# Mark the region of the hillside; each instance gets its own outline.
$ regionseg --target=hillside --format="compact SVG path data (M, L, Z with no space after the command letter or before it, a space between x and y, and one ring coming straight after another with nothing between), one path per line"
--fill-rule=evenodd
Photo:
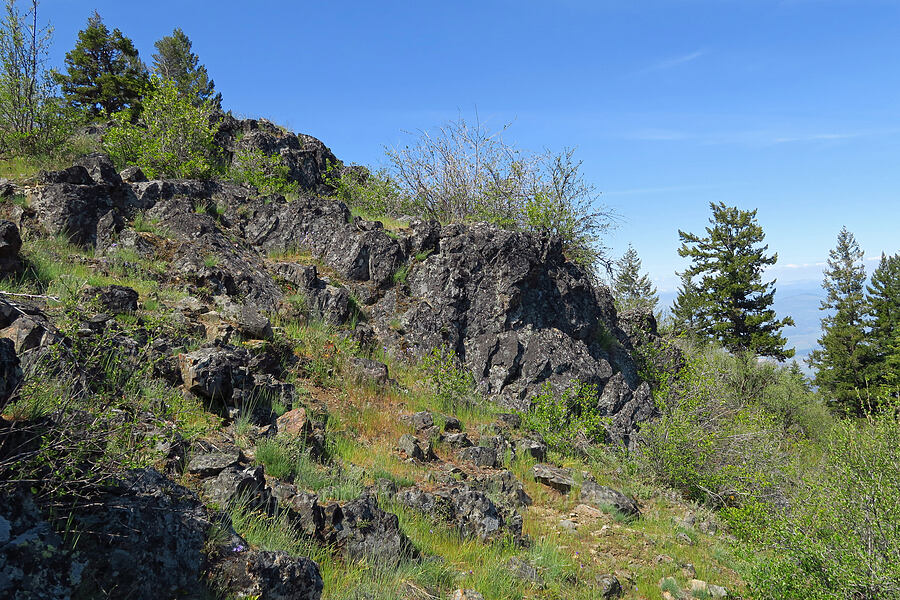
M624 453L643 423L658 413L638 349L662 343L651 322L617 316L610 294L567 258L558 239L486 225L363 219L334 197L326 169L338 159L316 138L288 133L264 121L225 119L216 138L227 157L238 147L278 152L300 192L290 199L224 180L148 180L137 166L118 171L106 155L89 154L63 170L21 175L2 184L3 258L7 274L0 293L3 419L0 423L0 463L5 494L0 504L0 594L16 598L124 597L323 598L607 598L740 597L744 590L734 538L722 532L715 516L637 470ZM591 409L552 416L560 400ZM657 369L678 369L678 352L658 361Z

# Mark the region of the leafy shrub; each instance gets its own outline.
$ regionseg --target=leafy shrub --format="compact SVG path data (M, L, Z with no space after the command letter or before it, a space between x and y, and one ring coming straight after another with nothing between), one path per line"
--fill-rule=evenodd
M601 415L596 408L598 394L596 386L578 382L564 391L561 395L553 392L549 384L545 384L540 394L532 399L532 408L522 414L524 427L539 432L551 448L564 454L573 454L581 441L592 442L599 442L604 440L609 419Z
M749 533L762 547L771 550L757 555L749 581L757 599L875 599L900 597L900 480L900 426L896 409L858 422L847 420L840 422L829 434L821 467L808 472L788 505L777 511L767 527Z
M472 376L465 367L461 365L455 351L444 346L432 349L423 359L422 366L427 374L436 400L445 409L449 410L462 405L471 404L474 399L474 382Z
M421 214L421 209L413 205L408 197L402 193L396 184L385 171L371 172L364 167L352 166L338 169L333 165L329 165L327 180L330 185L335 188L335 196L350 208L368 217L391 216L398 216L406 214Z
M149 177L207 178L215 175L220 161L214 139L219 124L213 117L214 111L212 103L208 101L198 106L188 97L181 94L174 82L154 76L152 90L145 98L140 120L137 124L132 121L130 112L122 111L113 116L114 126L106 134L103 141L104 149L119 166L139 165Z
M240 150L235 154L228 172L228 177L239 183L247 184L256 187L261 194L279 194L283 195L296 194L299 188L298 183L288 180L289 169L278 154L270 155L261 150Z
M808 432L826 426L806 421L811 416L827 418L823 411L816 411L819 402L812 393L804 389L798 376L785 368L759 362L752 356L734 356L713 348L687 349L686 365L675 377L662 380L654 395L661 417L642 426L639 438L640 457L659 480L682 491L689 498L721 506L773 501L783 496L796 466L795 461L809 440Z

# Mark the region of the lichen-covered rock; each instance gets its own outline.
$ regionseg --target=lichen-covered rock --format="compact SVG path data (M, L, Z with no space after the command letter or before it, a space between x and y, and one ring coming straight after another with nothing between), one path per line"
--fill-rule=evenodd
M187 472L202 477L213 477L217 475L227 468L236 466L241 458L241 454L238 449L228 452L213 452L196 454L191 457L186 468Z
M624 514L632 516L638 516L640 511L635 501L616 490L600 485L593 481L585 480L582 484L579 498L581 502L593 505L598 507L609 506L613 507Z
M340 519L335 521L330 532L326 533L328 541L344 549L350 558L371 560L377 564L388 565L396 565L403 561L418 558L420 553L400 528L398 517L381 509L375 497L368 493L340 507Z
M399 503L426 514L439 516L452 524L462 535L482 540L492 539L507 533L517 540L522 540L522 517L517 513L505 510L498 506L483 492L461 484L438 489L432 492L427 492L417 487L406 488L396 493L395 500Z
M472 446L463 448L457 453L460 460L468 461L480 467L492 468L498 466L498 455L496 449L482 446Z
M319 600L324 586L318 565L308 558L295 558L284 552L256 551L242 551L227 557L216 565L211 575L211 579L219 590L231 598L266 600Z
M571 469L556 467L552 465L542 463L533 466L531 472L532 475L536 481L553 488L565 494L569 492L575 483L573 478Z

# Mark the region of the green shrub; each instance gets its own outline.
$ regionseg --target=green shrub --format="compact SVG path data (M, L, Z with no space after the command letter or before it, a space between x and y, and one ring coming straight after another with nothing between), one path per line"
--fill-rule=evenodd
M106 134L103 141L104 149L118 166L139 165L149 177L207 178L215 175L220 162L214 139L219 124L213 117L214 111L212 103L208 101L198 106L194 105L189 97L182 95L174 82L153 76L153 90L146 96L140 122L134 123L128 110L113 115L114 126Z
M261 194L267 195L274 194L289 195L298 193L299 187L298 182L288 181L289 169L278 154L269 155L261 150L238 150L235 155L228 171L229 178L236 182L250 185L256 187Z
M383 170L373 173L363 167L352 166L339 169L334 165L329 165L327 180L330 185L335 188L335 196L351 209L366 217L375 218L387 216L397 216L420 213L401 192L393 180Z
M755 531L755 539L760 546L768 550L757 555L749 580L755 599L883 599L900 597L900 444L900 426L895 409L859 422L847 420L837 424L829 434L821 467L807 472L787 506L777 511L765 529Z
M604 441L609 420L597 411L597 387L579 382L563 391L561 395L554 392L549 384L545 384L540 394L532 399L532 408L522 414L524 427L539 432L551 448L564 454L572 454L580 440L591 442Z
M428 376L434 396L439 405L446 410L451 410L456 407L473 403L475 397L474 386L474 380L468 370L460 363L455 351L445 346L431 350L423 359L422 366Z

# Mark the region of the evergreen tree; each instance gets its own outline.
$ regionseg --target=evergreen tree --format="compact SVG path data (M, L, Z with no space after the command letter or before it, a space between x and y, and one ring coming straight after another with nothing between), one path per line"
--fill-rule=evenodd
M870 284L867 288L867 306L868 318L867 325L871 328L866 342L870 349L868 376L870 382L880 386L900 384L900 308L900 254L889 256L882 254L879 265L872 275Z
M700 300L697 288L693 281L692 277L686 273L680 273L681 285L677 291L677 295L672 308L672 317L674 330L679 333L683 333L696 331L699 327L701 314L700 305Z
M164 79L168 79L175 82L180 93L190 98L195 105L200 106L208 100L212 100L212 106L217 109L221 109L221 94L216 93L214 83L209 77L205 66L199 63L199 57L192 52L192 42L180 28L175 28L171 36L166 36L154 43L158 53L153 55L153 66L154 72Z
M613 290L618 310L640 309L652 313L656 308L658 301L657 292L648 275L641 273L641 261L636 250L629 244L628 250L615 264L613 280Z
M866 364L865 325L866 306L863 293L866 276L862 253L853 235L844 226L839 233L836 247L830 251L823 283L827 296L820 305L820 309L828 312L822 319L822 337L817 341L820 347L810 354L808 363L817 370L814 380L819 389L833 402L848 412L859 414L864 408L860 398L860 391L866 388L864 369Z
M780 334L781 328L794 323L790 317L778 320L772 307L775 292L774 282L762 283L763 267L776 263L777 255L765 256L769 246L759 246L764 239L764 233L756 221L756 210L746 211L720 204L710 203L713 214L705 237L679 231L682 244L678 251L680 256L692 258L692 265L683 272L688 277L700 276L696 290L699 307L699 333L720 341L730 352L750 352L759 356L771 356L781 361L794 355L794 349L785 349L786 339Z
M83 110L93 117L103 114L108 116L127 108L139 113L141 97L149 87L149 76L131 40L123 35L119 29L110 31L95 11L88 21L87 27L78 33L78 41L74 49L65 55L66 74L55 72L54 77L61 87L66 100L71 106Z

